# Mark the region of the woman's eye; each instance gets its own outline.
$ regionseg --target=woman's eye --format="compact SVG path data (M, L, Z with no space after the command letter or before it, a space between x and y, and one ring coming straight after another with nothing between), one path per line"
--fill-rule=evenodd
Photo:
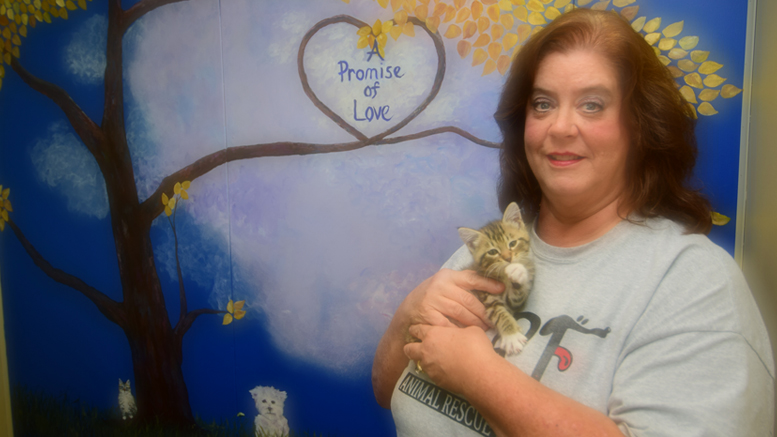
M497 249L492 249L486 253L488 253L488 255L494 256L499 254L497 253L499 253Z
M602 105L596 102L585 102L583 105L583 110L587 112L597 112L601 110L602 109Z
M550 102L543 100L540 100L533 102L532 106L535 111L540 112L546 112L550 110L551 106Z

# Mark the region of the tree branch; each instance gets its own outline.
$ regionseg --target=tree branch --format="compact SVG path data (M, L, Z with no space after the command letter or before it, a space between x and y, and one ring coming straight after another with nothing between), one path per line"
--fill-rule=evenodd
M88 298L97 306L98 310L110 320L123 328L127 327L127 322L124 310L122 304L113 300L95 288L90 286L80 279L61 270L55 268L46 260L43 257L26 238L20 228L10 219L8 224L32 260L44 273L57 282L70 287L81 293Z
M179 320L174 329L174 332L179 342L182 340L184 335L190 328L196 319L200 316L204 314L222 314L227 313L227 311L211 309L207 308L202 308L190 312L183 318Z
M60 107L87 148L102 167L99 150L99 145L103 135L98 125L86 115L83 111L73 100L68 93L58 86L49 82L43 80L33 75L21 66L17 58L12 58L11 67L21 78L26 83L32 88L50 99Z
M137 3L125 11L123 17L121 25L122 34L136 21L147 13L152 11L155 9L165 5L189 0L142 0Z
M298 142L279 142L233 147L217 151L200 159L165 178L154 193L141 204L141 216L148 221L152 221L164 210L164 206L161 202L161 193L172 193L175 182L191 181L228 162L245 159L274 156L307 155L351 151L373 145L388 145L421 138L443 133L454 133L475 143L490 148L501 148L501 144L481 139L459 128L451 126L446 126L404 136L378 139L374 137L364 141L330 144L302 143Z

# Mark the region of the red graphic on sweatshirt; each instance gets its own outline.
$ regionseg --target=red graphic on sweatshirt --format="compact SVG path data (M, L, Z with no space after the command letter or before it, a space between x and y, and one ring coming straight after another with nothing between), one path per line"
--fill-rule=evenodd
M572 356L570 351L564 347L558 346L554 353L559 359L558 366L559 371L565 371L571 366L572 362Z

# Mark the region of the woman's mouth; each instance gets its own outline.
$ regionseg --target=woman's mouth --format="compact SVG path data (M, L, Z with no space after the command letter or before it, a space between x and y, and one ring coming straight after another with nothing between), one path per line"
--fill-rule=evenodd
M571 165L583 159L581 156L570 153L556 153L547 155L552 164L560 166L564 166Z

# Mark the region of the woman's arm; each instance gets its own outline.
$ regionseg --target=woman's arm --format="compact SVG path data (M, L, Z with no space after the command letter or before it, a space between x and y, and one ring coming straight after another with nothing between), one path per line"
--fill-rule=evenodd
M421 339L420 343L407 344L404 350L410 358L420 360L425 373L439 386L453 392L461 394L477 409L498 436L624 436L616 424L606 415L562 395L544 386L497 354L488 338L482 330L471 328L454 328L424 325L413 325L410 330L411 334Z
M452 327L458 326L476 326L482 331L488 328L490 324L486 316L485 309L480 301L468 291L475 289L498 294L504 290L504 285L497 281L484 278L471 271L457 271L442 269L410 292L395 313L389 326L379 343L374 360L372 372L372 381L374 393L378 403L385 408L390 408L391 397L395 384L409 361L403 350L406 343L408 327L415 324Z

